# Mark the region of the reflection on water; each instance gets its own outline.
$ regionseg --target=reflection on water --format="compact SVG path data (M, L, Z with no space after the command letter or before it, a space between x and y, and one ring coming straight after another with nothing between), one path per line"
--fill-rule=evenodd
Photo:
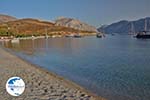
M150 40L138 40L129 36L107 36L107 38L103 38L101 39L93 37L78 38L53 38L47 39L25 40L21 40L19 44L3 43L5 47L13 49L17 55L33 63L44 67L45 68L73 81L98 94L99 95L109 99L110 100L150 100Z

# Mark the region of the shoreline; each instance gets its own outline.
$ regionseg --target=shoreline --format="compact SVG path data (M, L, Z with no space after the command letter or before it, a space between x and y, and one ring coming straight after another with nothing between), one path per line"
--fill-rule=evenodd
M60 38L68 36L66 35L60 35L46 36L42 35L40 36L32 36L22 37L12 38L9 36L0 36L0 41L10 41L14 39L22 40L35 39L48 38ZM86 36L96 36L97 33L95 32L94 34L94 32L90 34L89 33L85 34L86 33L81 33L80 32L81 36L85 37ZM73 37L74 37L74 36L73 35Z
M8 64L2 64L3 66L1 66L0 67L4 71L3 74L7 73L8 74L8 71L10 75L6 75L7 76L21 76L21 78L23 78L26 84L26 88L24 93L20 96L16 98L29 98L26 100L34 100L36 97L37 99L41 98L45 100L51 99L53 100L57 99L55 100L105 100L105 99L94 94L73 82L62 77L41 67L30 63L23 59L15 55L11 52L10 52L3 47L0 46L0 50L2 54L0 54L0 60L2 55L3 56L7 58L9 61L9 59L12 60L8 63L14 62L12 61L16 62L16 65L13 67L15 69L13 69L15 73L13 74L9 72L12 68L10 68L7 66L7 70L5 73L5 69L6 68L3 68L4 65L10 65ZM4 90L5 87L1 87L3 88L3 92L0 87L0 99L1 97L3 98L1 94L4 93L3 96L5 94L7 98L15 98L13 97L12 97L7 93ZM35 96L37 91L41 91L42 92L37 92L41 95L38 96ZM8 77L4 79L5 81L6 82L9 77ZM47 92L44 94L43 95L43 90ZM41 85L38 88L37 83ZM52 90L56 92L48 92ZM51 89L51 87L55 88L56 89ZM48 84L43 84L41 83L46 83ZM17 64L18 61L20 63L18 64ZM10 58L12 57L13 59ZM26 77L29 76L31 77ZM0 80L1 82L1 77ZM20 72L21 70L21 74ZM56 85L57 83L57 87ZM23 67L20 67L21 66ZM23 72L25 73L22 73ZM42 87L44 88L41 88ZM33 93L34 92L36 93ZM41 94L42 93L42 96ZM51 95L52 94L54 95Z

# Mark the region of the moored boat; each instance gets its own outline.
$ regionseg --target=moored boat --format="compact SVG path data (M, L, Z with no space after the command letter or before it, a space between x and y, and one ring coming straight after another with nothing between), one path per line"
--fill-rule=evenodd
M147 20L145 20L145 27L144 31L138 33L135 37L141 39L139 38L144 39L150 39L150 31L147 31L147 25L148 27L147 23L148 25Z
M150 32L146 31L142 31L144 32L140 32L134 37L138 38L145 39L150 39Z
M70 35L66 35L65 37L74 37L74 34L68 34Z
M79 34L75 34L74 37L76 38L80 38L83 37Z
M102 34L99 33L95 36L98 38L102 38Z
M13 38L11 41L11 43L19 43L20 40L17 38Z

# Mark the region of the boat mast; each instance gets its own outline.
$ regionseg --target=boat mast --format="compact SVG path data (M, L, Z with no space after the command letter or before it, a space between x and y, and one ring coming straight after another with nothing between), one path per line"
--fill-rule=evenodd
M131 27L130 34L133 34L134 36L135 32L134 25L132 21L131 23Z
M146 33L147 29L147 20L145 18L145 25L144 30Z
M45 28L45 38L48 38L48 30L49 29Z

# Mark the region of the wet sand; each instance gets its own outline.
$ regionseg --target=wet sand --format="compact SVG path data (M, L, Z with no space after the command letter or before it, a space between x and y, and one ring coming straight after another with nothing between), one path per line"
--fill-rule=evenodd
M31 64L6 51L2 48L0 46L0 100L106 100L93 94L79 86L74 83L59 76L49 72L37 66ZM25 91L24 92L21 96L17 97L14 97L10 95L6 92L5 86L8 79L13 76L17 76L21 77L24 81L26 85Z

